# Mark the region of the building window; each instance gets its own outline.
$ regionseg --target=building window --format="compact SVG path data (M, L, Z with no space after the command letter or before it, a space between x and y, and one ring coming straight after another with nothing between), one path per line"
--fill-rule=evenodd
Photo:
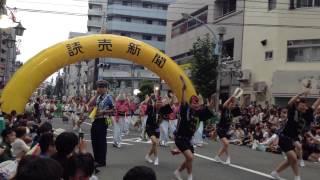
M208 14L206 13L199 15L198 18L198 20L199 18L202 22L207 23L207 18Z
M150 35L143 35L142 38L144 40L152 40L152 36Z
M107 21L112 21L113 17L107 17Z
M297 0L297 8L310 7L320 7L320 0Z
M122 32L119 34L122 36L131 37L131 34L130 33Z
M276 9L277 1L275 0L268 0L268 9L269 11L275 9Z
M146 24L152 24L154 22L151 20L146 20Z
M227 59L225 60L231 60L233 59L234 51L234 38L232 39L230 39L223 42L223 47L224 47L222 52L222 56L225 58Z
M126 23L127 22L131 22L131 18L125 18Z
M157 37L158 41L164 42L165 40L165 36L159 36Z
M159 23L158 24L162 26L166 26L167 24L167 22L165 21L159 21Z
M142 6L144 7L142 8L152 8L152 4L151 3L143 2Z
M172 24L171 34L171 38L185 33L202 25L204 24L198 22L195 20L191 18L189 19L181 19L177 21ZM191 16L195 17L199 19L205 23L207 23L208 11L208 6L206 6L202 8L192 13L191 12Z
M319 61L320 63L320 39L316 39L312 40L298 40L288 41L288 48L287 57L288 55L287 61L290 62L310 62Z
M265 59L266 61L274 59L273 58L273 51L268 51L266 52L265 53Z
M168 6L167 5L163 5L162 7L161 5L162 10L167 10L168 8Z
M125 6L132 6L132 0L124 0L126 1L122 1L122 5Z
M114 4L114 0L109 0L108 3L108 5L110 5Z
M120 21L131 22L131 18L125 17L124 17L120 19L122 20Z
M192 18L192 19L189 20L187 26L188 24L188 30L195 29L193 28L197 27L197 21L196 20Z
M215 4L215 10L216 8L215 16L216 20L218 18L220 18L231 13L236 11L237 1L235 0L226 0L222 1L222 0L220 1L216 1Z

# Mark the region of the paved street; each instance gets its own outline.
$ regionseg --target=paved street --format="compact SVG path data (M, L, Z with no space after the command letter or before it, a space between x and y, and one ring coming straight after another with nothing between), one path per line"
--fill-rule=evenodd
M268 153L254 151L245 147L231 146L231 155L232 165L228 166L216 163L212 160L219 147L219 143L215 142L208 142L208 144L201 148L196 148L196 157L194 161L194 178L197 180L239 180L259 180L270 179L269 173L283 158L282 156ZM99 168L102 170L98 175L99 179L104 180L121 180L127 170L137 165L146 165L153 168L156 172L157 176L159 180L169 180L173 179L172 173L179 165L183 159L181 155L173 156L170 154L169 147L161 147L159 154L159 166L156 167L145 162L144 157L148 150L150 145L148 142L141 142L139 139L139 132L131 131L129 135L123 137L124 143L121 149L112 148L112 130L108 130L108 141L107 168ZM302 178L305 180L315 180L319 178L319 172L320 164L311 163L307 162L307 167L302 169ZM88 148L91 152L90 133L91 124L87 122L82 125L85 135L85 137L88 141ZM68 124L63 124L60 119L55 119L53 127L71 130L71 122ZM285 173L282 174L282 177L289 180L294 178L290 169L289 168ZM183 174L185 179L187 174Z

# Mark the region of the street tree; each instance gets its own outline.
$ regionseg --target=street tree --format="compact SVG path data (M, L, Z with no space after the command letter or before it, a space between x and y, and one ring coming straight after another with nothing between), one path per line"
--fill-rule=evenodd
M153 82L149 80L144 79L144 80L141 81L139 89L141 91L138 95L138 96L141 102L142 101L144 100L146 95L153 93Z
M54 88L54 95L55 95L60 99L62 97L63 91L63 81L62 77L58 77L60 78L57 78L55 87Z
M191 62L191 78L198 92L199 93L204 97L208 97L214 93L215 93L217 77L218 56L214 55L214 43L209 36L208 34L206 37L202 38L198 38L196 42L194 43L193 44L193 48L191 49L192 55L193 53L193 58Z
M54 90L52 85L50 84L46 86L45 90L45 94L48 98L52 98L53 90Z

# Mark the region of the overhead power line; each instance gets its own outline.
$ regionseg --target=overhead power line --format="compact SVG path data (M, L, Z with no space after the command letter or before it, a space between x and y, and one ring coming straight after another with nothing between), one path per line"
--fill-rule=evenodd
M280 12L283 14L293 14L291 13L306 15L320 15L320 10L304 9L289 10L289 6L288 8L276 8L272 10L268 11L268 7L254 6L244 6L240 5L237 9L238 10L243 10L244 8L248 10L265 10L266 13L279 13L279 11L287 11L285 12ZM179 6L169 7L172 9L182 9L195 10L195 11L199 9L199 7L186 7L186 5L203 5L201 6L210 5L214 5L214 3L210 4L209 2L208 4L200 3L188 2L182 3L176 2L175 5L179 5L180 4L184 6ZM46 2L32 1L22 1L20 2L27 3L41 4L48 5L64 6L75 7L87 7L89 6L84 6L77 4L66 4ZM266 4L269 2L264 1L246 0L246 2L253 2ZM85 0L73 0L77 2L79 1L82 2L89 2ZM113 9L126 10L128 9L116 7L118 8ZM278 2L278 4L284 4L289 5L289 3L284 3ZM222 9L216 8L213 9L216 10L220 10ZM94 1L97 2L104 2L105 4L105 1ZM292 12L287 12L290 11Z
M73 12L57 11L48 10L36 9L19 8L15 8L19 11L28 12L38 13L53 14L62 15L81 16L89 16L89 14L85 13L77 13ZM248 17L252 18L256 17L263 18L269 18L288 19L303 19L307 20L314 19L319 19L320 22L320 19L317 17L304 17L298 16L295 14L293 14L285 13L292 16L271 16L263 15L265 16L259 15L247 15L244 17ZM255 11L247 10L246 12L256 13L260 13L265 14L269 12L258 11ZM286 15L283 13L272 13L272 15L278 14L282 14ZM177 21L175 20L167 20L170 21ZM114 8L114 9L119 10L121 10L122 9L118 9ZM107 16L104 16L104 18L107 18ZM177 11L176 13L178 13Z
M218 25L233 26L248 26L265 27L271 27L288 28L297 28L314 29L320 29L320 26L312 26L294 25L285 25L267 24L252 24L234 23L213 23ZM65 15L82 16L87 16L87 14L75 13L64 12L50 11L39 10L31 9L20 9L21 8L17 9L20 10L29 12L46 13L50 13L57 14L61 15L61 14ZM176 22L176 20L166 20L169 22ZM247 16L250 17L259 17L257 16ZM266 16L261 16L264 17Z
M311 29L320 29L320 26L311 26L295 25L290 25L286 24L288 25L283 24L279 25L275 24L264 24L248 23L244 23L246 24L240 23L217 23L216 25L233 26L245 26L262 27L271 27L288 28L293 28L298 29L296 28Z

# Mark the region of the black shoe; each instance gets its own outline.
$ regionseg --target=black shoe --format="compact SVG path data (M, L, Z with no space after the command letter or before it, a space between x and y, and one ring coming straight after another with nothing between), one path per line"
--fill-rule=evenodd
M106 167L106 164L104 164L96 163L95 166L95 168L104 167Z
M95 174L97 174L101 171L99 169L95 168Z

